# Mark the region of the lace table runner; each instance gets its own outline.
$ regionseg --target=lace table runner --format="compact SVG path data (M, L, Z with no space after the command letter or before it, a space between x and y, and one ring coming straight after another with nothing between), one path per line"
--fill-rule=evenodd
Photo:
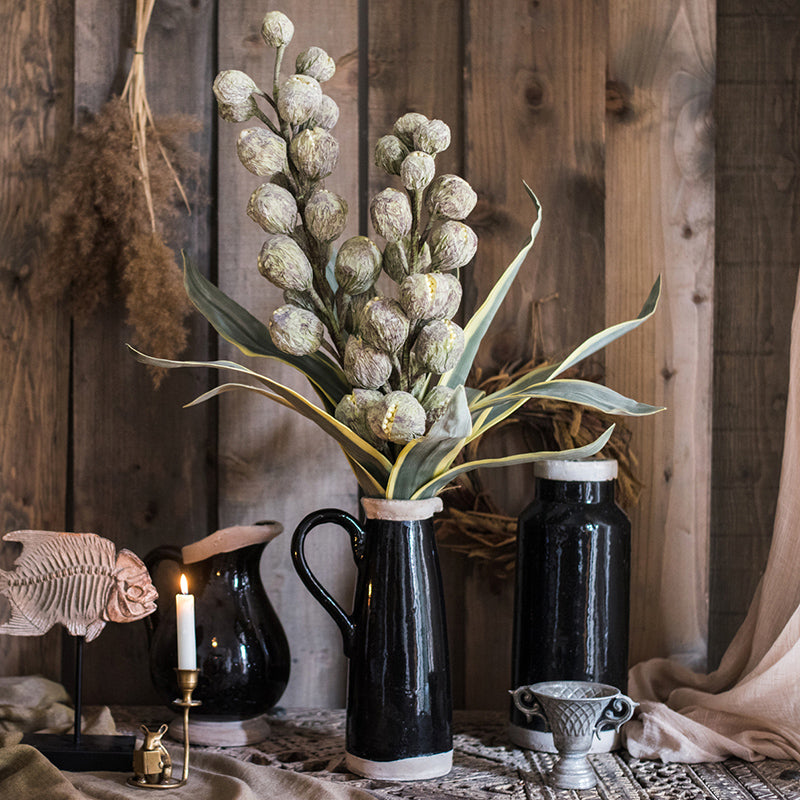
M454 712L454 768L447 776L433 780L402 783L359 778L344 768L344 712L340 710L315 710L293 709L269 717L271 736L260 744L241 747L204 747L197 750L221 752L238 759L304 773L327 780L347 782L385 800L404 798L411 800L538 800L597 799L604 800L800 800L800 764L794 761L768 760L752 763L733 759L718 763L686 765L634 759L624 752L589 756L599 781L593 790L554 790L547 786L545 776L553 765L554 755L517 749L507 740L504 714L488 712ZM149 708L147 716L136 717L133 709L113 709L119 728L135 730L139 722L169 717L170 712Z

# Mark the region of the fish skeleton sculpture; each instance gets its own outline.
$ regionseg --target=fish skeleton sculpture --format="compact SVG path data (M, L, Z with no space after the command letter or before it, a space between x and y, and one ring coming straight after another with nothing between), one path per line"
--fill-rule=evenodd
M96 638L108 622L131 622L142 618L155 611L157 594L145 565L133 552L123 548L116 554L114 543L93 533L69 533L24 530L7 533L2 540L22 543L23 550L10 571L0 570L0 594L5 596L11 606L11 616L0 627L0 634L31 636L45 634L56 622L64 625L71 635L84 637L87 642Z

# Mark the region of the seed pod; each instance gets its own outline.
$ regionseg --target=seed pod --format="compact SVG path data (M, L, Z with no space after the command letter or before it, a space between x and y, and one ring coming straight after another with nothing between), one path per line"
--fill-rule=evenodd
M412 223L412 211L407 195L401 191L391 188L387 188L378 193L372 200L370 207L370 214L373 226L376 232L389 242L395 242L409 234Z
M445 150L449 147L451 139L451 132L449 126L441 120L433 119L420 124L414 132L414 146L418 149L430 154L435 155Z
M223 70L216 77L213 84L213 91L217 100L218 113L225 120L231 122L244 122L251 118L258 110L256 103L252 95L259 92L257 85L246 73L238 70Z
M431 264L431 254L430 247L426 241L418 253L416 262L412 268L415 273L423 273L429 271Z
M369 290L376 281L381 269L382 258L380 250L369 238L362 236L354 236L344 242L337 253L334 270L335 278L340 289L348 295L359 295Z
M420 403L410 393L401 391L393 391L386 395L378 402L369 408L367 418L369 424L374 434L380 438L399 444L405 444L423 435L425 430L425 412Z
M410 191L420 191L426 188L431 182L435 174L435 163L433 157L427 153L420 151L413 151L402 161L400 173L401 180L405 188Z
M347 426L357 434L369 442L376 442L376 438L369 427L367 420L368 409L383 398L384 394L375 390L355 388L352 393L342 397L334 412L334 416L338 421Z
M391 279L397 283L401 283L409 273L410 268L407 251L409 243L408 237L404 237L400 241L387 243L383 252L383 270Z
M431 426L441 417L452 397L454 389L444 386L436 386L430 390L422 401L422 405L426 412L426 431L429 431Z
M285 303L300 307L316 314L317 308L312 299L308 293L288 289L283 292L283 296Z
M325 50L319 47L312 46L296 57L296 69L297 73L307 75L312 77L321 83L326 81L333 77L335 70L335 63Z
M309 127L318 127L328 131L334 128L339 118L339 108L335 101L328 95L323 94L317 107L309 122Z
M435 178L429 188L426 198L427 207L432 216L456 220L463 220L471 213L477 203L477 195L467 181L457 175L445 174Z
M338 160L339 152L339 144L334 136L322 128L317 127L304 130L293 139L290 146L290 156L295 167L310 181L319 181L332 173Z
M284 171L288 167L286 143L284 139L265 128L247 128L240 131L236 142L237 153L242 164L253 174L263 177L270 178L277 173Z
M409 112L398 118L393 127L393 132L406 146L410 150L415 149L414 138L417 129L423 124L429 121L425 115L414 112Z
M346 344L343 359L343 370L348 381L354 386L369 389L377 389L383 386L389 379L392 369L392 364L388 355L368 345L358 336L350 336Z
M342 315L342 325L346 332L350 334L355 334L359 333L358 327L362 311L369 301L376 297L374 284L369 290L360 294L351 296L347 294L347 302L344 307L344 312Z
M454 367L463 352L465 344L464 330L448 319L438 319L426 324L420 332L413 346L411 355L415 363L424 371L436 374L443 374Z
M386 135L378 139L375 148L375 164L389 174L394 175L399 175L402 162L410 151L397 136L391 135Z
M311 354L317 351L321 345L324 332L324 325L315 314L303 308L288 304L278 307L273 311L268 326L269 332L273 342L277 348L283 352L298 356Z
M474 257L477 249L477 237L473 230L462 222L447 220L436 225L432 230L428 240L431 248L432 262L432 268L440 270L448 270L463 267Z
M409 321L398 302L386 297L376 297L369 301L362 311L359 322L359 328L360 334L366 343L384 352L392 354L398 351L406 341L409 331Z
M322 92L319 82L314 78L307 75L295 74L286 79L278 91L277 106L280 117L295 126L305 124L315 112L321 100Z
M425 319L438 319L452 317L458 309L462 294L462 286L454 274L433 272L425 274L413 274L404 279L400 286L400 304L409 319L413 322Z
M266 14L262 23L261 32L263 38L267 45L274 48L285 46L291 41L294 31L294 26L290 19L284 14L278 11L272 11Z
M296 242L287 235L270 235L263 244L258 257L258 268L260 273L272 283L280 289L304 292L312 288L313 282L313 271L310 263L305 254Z
M325 243L332 242L340 236L346 226L348 210L348 205L342 197L335 193L324 189L317 189L307 202L305 210L305 221L308 232L317 240Z
M256 188L250 197L247 208L247 215L268 233L277 234L290 234L294 230L298 210L294 196L287 190L275 184L265 183Z

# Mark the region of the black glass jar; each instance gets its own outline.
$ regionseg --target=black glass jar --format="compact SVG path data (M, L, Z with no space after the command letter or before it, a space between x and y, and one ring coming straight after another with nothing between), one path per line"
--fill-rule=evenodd
M587 680L613 685L624 693L627 688L630 577L630 521L616 504L614 496L618 462L610 460L549 460L535 463L536 497L519 517L512 658L512 688L550 680ZM553 751L552 736L538 717L529 721L511 704L509 735L516 745L532 749ZM595 749L606 750L613 746L613 735L608 734Z

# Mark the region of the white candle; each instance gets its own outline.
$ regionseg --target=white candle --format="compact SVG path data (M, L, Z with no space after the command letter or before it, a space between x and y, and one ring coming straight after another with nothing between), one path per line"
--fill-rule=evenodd
M178 663L178 669L193 670L197 668L195 629L195 597L188 593L188 585L185 575L180 576L181 594L176 595Z

